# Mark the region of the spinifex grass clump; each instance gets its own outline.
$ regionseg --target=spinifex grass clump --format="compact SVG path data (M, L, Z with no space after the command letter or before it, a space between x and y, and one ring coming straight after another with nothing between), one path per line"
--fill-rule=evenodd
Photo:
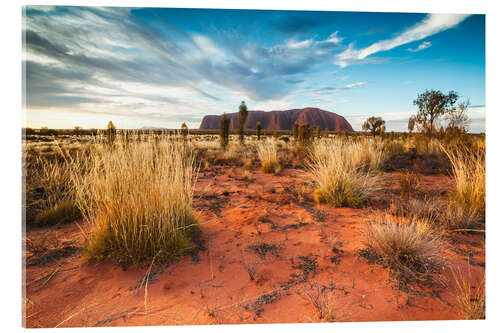
M262 171L266 173L278 173L281 169L280 165L278 161L276 143L271 139L265 141L258 144L257 149L258 156L261 162Z
M486 315L485 291L485 276L483 275L482 279L475 284L476 286L473 285L472 277L469 265L467 277L463 271L453 272L457 291L456 297L458 304L460 313L463 319L468 320L472 320L485 319Z
M458 146L447 148L441 146L451 162L452 168L452 173L455 183L455 188L450 197L452 202L464 208L475 210L484 215L485 209L485 151L484 147L478 146L473 150L463 146Z
M372 192L376 190L378 180L377 176L374 172L380 165L382 152L380 147L376 145L358 142L330 140L322 140L315 143L311 149L308 167L312 178L317 185L314 195L315 201L320 203L324 202L337 207L360 207L364 205Z
M400 287L404 287L412 283L427 283L436 281L433 276L441 272L444 264L441 253L442 251L442 244L439 236L425 220L419 220L411 217L407 222L399 222L390 220L371 223L366 230L364 234L366 249L379 263L390 268L392 272L398 280Z
M80 210L73 201L63 201L59 202L52 207L41 211L36 215L35 220L36 225L41 226L50 226L67 223L79 220L82 216Z
M197 220L192 208L192 194L193 156L189 146L173 141L161 141L157 143L134 143L127 147L117 146L113 150L97 146L87 160L88 173L82 176L75 170L73 177L78 203L90 225L84 252L84 259L110 259L121 264L139 264L155 260L155 263L166 262L191 249L191 237L198 229Z
M57 145L58 149L52 154L48 155L37 153L27 152L25 156L26 184L25 190L26 196L26 224L32 224L33 222L38 226L49 226L64 223L72 222L82 217L79 210L75 205L74 200L74 190L71 184L71 169L67 157L71 156L68 151L60 149ZM85 147L79 147L80 153L85 153Z

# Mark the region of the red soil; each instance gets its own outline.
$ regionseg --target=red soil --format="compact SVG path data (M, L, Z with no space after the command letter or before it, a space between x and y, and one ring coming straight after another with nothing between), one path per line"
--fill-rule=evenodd
M26 270L26 327L164 325L183 325L225 323L295 323L320 321L312 305L305 297L303 290L310 282L297 282L297 276L304 271L297 266L303 262L299 257L308 257L317 261L317 271L308 273L308 280L332 286L335 295L334 312L337 321L375 321L460 319L457 306L455 281L450 269L446 269L443 275L446 286L435 285L431 288L417 288L418 293L409 293L399 290L388 269L375 264L370 264L357 253L364 247L361 234L370 218L382 211L375 209L332 208L324 205L316 206L308 197L303 204L297 201L286 187L308 181L305 174L298 170L284 170L280 175L264 174L256 170L249 181L241 178L242 170L237 167L232 178L224 174L222 166L201 173L195 188L195 207L200 215L206 250L199 252L199 261L189 255L164 268L152 267L153 276L147 284L140 282L150 267L124 269L109 263L82 263L78 255L60 259L44 266L29 266ZM473 280L477 282L484 273L484 267L476 265L484 262L484 240L481 235L461 235L454 244L448 241L448 248L444 254L453 268L466 272L470 269ZM56 237L61 244L81 244L83 239L77 223L58 228L32 231L26 235L34 243ZM447 176L422 176L421 192L433 193L449 189L451 182ZM381 196L387 198L398 193L397 174L384 174L385 189ZM278 250L262 259L247 247L263 242L275 244ZM257 264L255 280L251 280L242 262ZM462 250L472 250L475 265L469 265ZM332 251L324 235L335 237L336 250ZM260 296L269 293L260 306L252 307Z

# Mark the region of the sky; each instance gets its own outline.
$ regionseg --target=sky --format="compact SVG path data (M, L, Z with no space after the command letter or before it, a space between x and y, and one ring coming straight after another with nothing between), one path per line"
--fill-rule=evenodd
M370 116L380 116L386 120L387 131L406 131L409 117L418 111L412 100L427 89L458 92L461 101L470 100L470 132L484 132L485 123L485 15L405 13L196 9L164 8L84 7L30 6L23 9L23 100L24 126L59 128L104 128L110 119L119 128L139 128L144 127L177 128L184 122L191 128L198 128L204 115L237 112L240 101L245 100L249 110L283 110L310 107L317 107L344 116L356 130L361 130L362 123Z

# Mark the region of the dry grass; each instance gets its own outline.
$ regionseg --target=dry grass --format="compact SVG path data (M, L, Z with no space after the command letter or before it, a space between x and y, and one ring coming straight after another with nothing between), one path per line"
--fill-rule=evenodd
M400 188L401 195L409 197L410 195L418 190L420 183L420 178L417 174L406 172L408 173L401 173L399 176L398 180Z
M368 251L379 263L390 268L398 281L400 288L406 288L409 284L416 283L427 283L436 281L434 275L441 272L444 265L444 260L441 255L443 247L440 235L432 229L429 223L425 220L411 219L407 222L400 222L387 219L388 220L371 223L366 230L364 234L365 243Z
M261 163L262 171L265 173L279 173L281 170L281 166L280 166L277 154L277 149L275 140L267 140L265 141L261 141L257 146L257 154L259 159Z
M316 202L324 202L337 207L347 206L350 207L360 207L364 205L370 196L377 188L378 178L375 173L381 163L382 157L382 149L373 141L368 141L364 143L334 140L330 141L323 140L313 144L307 166L313 180L317 185L314 196Z
M464 208L475 210L484 215L485 209L485 182L486 178L485 161L485 151L484 146L477 145L477 149L473 150L464 146L458 146L447 148L441 145L441 148L449 158L452 166L452 174L455 184L455 188L450 197L451 201Z
M85 259L110 259L122 264L137 264L151 261L156 255L156 262L165 262L183 253L191 248L190 237L198 228L197 219L192 209L193 154L187 146L175 141L156 141L155 142L135 143L128 145L117 145L113 147L97 146L85 160L72 162L76 164L84 164L88 172L82 175L78 169L73 168L72 180L76 194L76 201L90 225L83 255Z
M79 208L75 204L75 202L71 201L60 201L50 208L45 209L41 211L36 215L35 220L36 225L44 227L73 222L83 218Z
M329 322L333 322L336 320L335 313L335 308L336 300L335 296L333 292L333 287L328 287L314 282L310 282L302 288L303 299L304 298L311 303L314 308L316 314L321 321Z
M474 286L472 282L471 272L469 267L468 274L461 272L453 272L453 273L457 288L457 293L456 298L458 303L460 316L466 320L470 320L485 319L485 280L484 274L480 281Z

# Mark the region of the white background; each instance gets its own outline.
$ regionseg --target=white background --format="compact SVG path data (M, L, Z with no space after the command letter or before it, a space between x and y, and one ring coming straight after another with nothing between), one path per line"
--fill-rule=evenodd
M498 190L499 186L500 112L499 62L500 14L497 1L423 0L416 1L378 0L321 1L317 0L299 1L295 0L281 1L274 0L234 1L211 0L207 1L172 1L130 0L112 1L108 0L44 1L26 1L15 0L4 2L1 11L1 62L1 98L0 109L3 126L1 130L0 217L1 250L0 255L0 326L6 331L22 330L21 325L21 119L21 6L26 5L69 5L92 6L161 7L227 8L242 9L269 9L398 12L444 13L486 13L486 124L487 146L487 256L487 321L448 321L349 323L285 325L239 325L207 326L106 328L105 331L125 330L129 332L155 331L194 332L245 332L285 330L295 332L314 330L320 332L425 332L441 331L468 332L500 331L499 268L500 216ZM95 332L97 328L86 329ZM57 329L61 331L70 331L66 329Z

